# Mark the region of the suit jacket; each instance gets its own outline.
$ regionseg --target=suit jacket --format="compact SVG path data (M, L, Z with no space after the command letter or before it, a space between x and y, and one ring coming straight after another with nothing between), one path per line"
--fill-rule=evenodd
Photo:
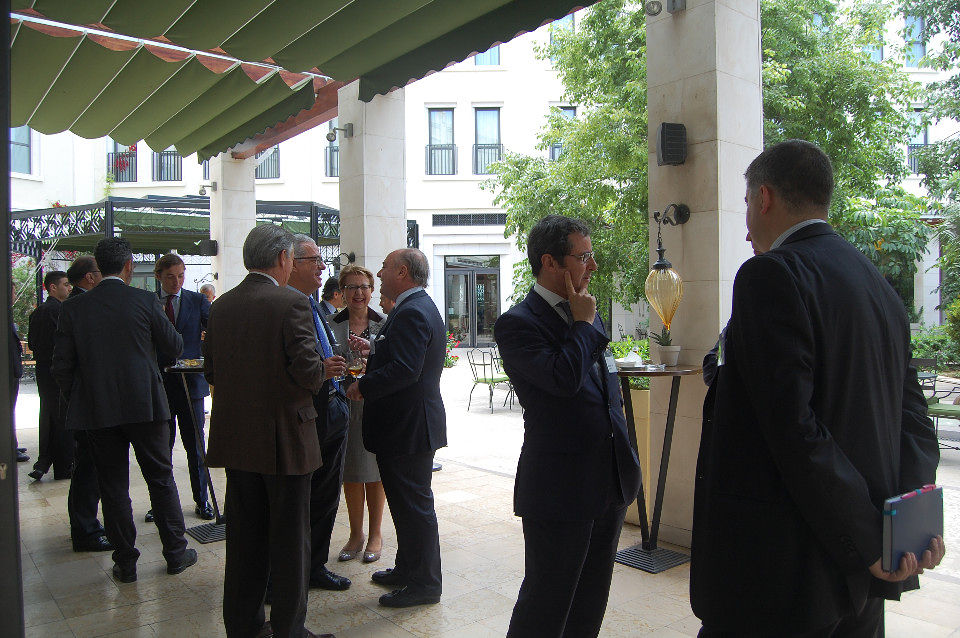
M724 360L707 395L696 478L691 567L691 604L696 615L716 629L776 633L786 627L798 632L822 627L862 607L868 595L898 598L902 585L889 586L870 577L867 567L881 557L882 500L933 481L940 453L914 371L907 369L910 358L909 326L902 301L873 265L856 249L823 223L797 230L781 247L747 261L739 270L734 285L732 314L722 347Z
M182 358L191 359L202 357L201 340L201 334L206 328L210 312L210 303L206 297L200 293L182 289L181 294L179 312L176 317L175 329L183 337L183 345ZM187 384L191 399L199 399L209 395L209 385L201 374L187 374ZM170 374L164 373L163 378L168 387L182 388L182 381L179 374ZM176 359L166 358L161 355L158 360L161 370L175 363ZM161 291L157 293L162 305L164 302L166 294Z
M308 300L303 294L274 284L264 276L252 272L237 286L217 297L217 307L211 309L203 346L205 377L215 388L211 413L207 465L270 475L302 475L314 472L321 464L313 396L324 383L322 357L316 350L316 338Z
M439 385L446 349L446 333L444 323L435 304L426 292L418 291L405 299L393 310L375 340L375 348L368 361L366 373L357 382L364 398L363 437L365 449L376 454L393 456L427 452L446 446L446 416Z
M28 320L28 346L33 352L37 365L48 366L52 364L57 328L62 302L51 295L46 300L37 306L31 313Z
M19 380L23 375L23 363L22 365L23 352L20 335L18 334L16 325L12 320L9 324L8 345L8 356L10 383L12 388L19 384Z
M67 429L97 429L126 424L164 421L171 416L157 363L158 352L176 358L182 349L182 340L168 320L155 295L113 279L106 279L89 292L66 300L62 305L53 359L52 372L69 402L66 419Z
M604 355L609 340L598 315L593 324L576 322L570 327L536 291L531 290L524 300L504 313L496 322L493 332L505 367L524 411L524 440L515 480L514 506L516 515L549 520L591 520L600 515L607 506L609 494L626 505L636 499L641 479L638 459L629 442L621 393L617 375L607 371Z

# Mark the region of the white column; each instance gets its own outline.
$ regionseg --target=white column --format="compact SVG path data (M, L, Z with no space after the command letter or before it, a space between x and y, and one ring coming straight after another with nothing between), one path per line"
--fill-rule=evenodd
M684 296L671 328L675 344L683 346L679 363L699 365L729 318L733 278L742 262L752 254L746 239L743 171L762 148L762 117L759 0L687 0L688 9L671 15L666 11L647 20L648 118L650 147L649 200L651 213L673 203L688 204L692 219L682 227L663 226L665 254L684 279ZM694 481L705 389L701 376L682 379L659 538L685 546L690 546ZM663 121L686 125L688 149L686 163L680 166L656 166L656 131ZM651 476L657 477L671 380L654 380L651 395ZM656 259L656 224L651 223L651 261ZM651 329L659 329L659 319L652 312Z
M208 190L210 197L210 237L218 242L218 254L212 258L212 267L215 277L214 284L219 295L237 285L248 274L243 264L242 247L247 234L255 227L256 215L255 176L256 158L241 160L231 158L228 153L222 153L210 159L210 181L218 186L216 191Z
M342 253L356 253L356 263L377 273L386 254L396 249L406 247L406 207L404 97L403 88L377 97L367 104L358 100L358 82L354 82L338 90L338 126L353 125L353 137L345 137L342 131L338 131L340 147L340 244ZM378 286L371 305L375 307L379 298Z

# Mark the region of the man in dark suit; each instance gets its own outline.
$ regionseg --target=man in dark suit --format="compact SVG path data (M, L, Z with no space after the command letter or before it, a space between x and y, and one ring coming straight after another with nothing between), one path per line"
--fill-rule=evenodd
M8 356L10 388L11 422L15 449L18 463L26 462L30 460L25 448L19 446L17 441L15 419L15 410L19 389L20 380L23 375L23 366L22 362L23 352L20 336L15 323L11 321L9 325L8 342ZM12 280L10 286L12 296L15 289Z
M155 295L128 285L133 272L132 252L128 240L109 237L98 242L94 255L104 278L95 288L62 304L52 371L64 394L69 397L66 420L68 429L86 430L99 482L106 533L113 546L114 576L123 583L137 580L136 563L141 553L135 548L136 533L129 494L129 449L132 445L155 512L168 574L179 574L197 561L197 551L186 547L183 518L172 468L167 425L169 411L157 364L157 352L176 358L183 342L166 318Z
M201 374L187 374L188 397L185 392L181 375L176 373L163 373L163 382L171 413L170 426L170 450L175 446L177 429L186 453L196 516L205 520L212 520L215 514L208 500L208 488L207 473L201 458L201 447L204 435L204 397L209 396L209 386ZM178 254L166 254L156 262L154 273L162 288L158 293L166 315L183 339L182 358L195 359L201 357L201 336L206 327L210 310L210 303L204 295L183 288L185 273L185 264ZM158 364L161 370L175 363L175 359L159 356ZM148 512L146 518L147 523L153 520L152 512Z
M493 330L505 367L524 411L524 442L516 474L514 505L516 514L522 518L525 544L525 575L507 634L512 637L585 637L598 635L607 602L616 550L627 506L636 498L640 483L639 463L628 439L621 395L612 356L606 348L609 341L587 286L597 266L585 222L552 214L539 221L530 233L527 245L528 259L537 282L524 300L499 317Z
M339 503L349 416L349 408L339 382L328 379L313 398L317 413L316 423L322 464L311 476L310 503L311 555L309 586L330 590L346 590L352 585L349 579L331 572L326 566L329 556L329 547ZM320 307L312 296L319 289L324 266L318 247L311 237L304 235L295 235L294 260L288 286L306 296L310 304L316 339L316 349L324 358L324 366L335 364L333 345L336 341Z
M62 303L69 296L71 289L66 273L62 271L50 271L44 276L43 287L47 294L46 300L35 308L29 317L28 345L34 354L38 393L40 398L39 426L40 436L38 456L32 471L27 474L38 482L52 466L55 480L70 479L74 457L74 438L64 425L64 412L60 390L51 372L56 332Z
M395 251L387 256L378 275L381 280L381 295L394 299L396 303L373 345L365 375L347 389L347 397L356 400L364 399L363 430L364 447L375 454L387 500L397 533L398 549L394 568L376 572L372 578L376 583L399 588L379 598L380 604L389 607L405 607L439 602L442 590L439 536L431 484L434 453L446 444L446 417L439 386L445 353L446 335L444 323L436 306L424 289L429 279L428 261L420 250L409 248Z
M830 159L812 143L793 140L771 146L752 162L746 173L748 238L759 254L743 264L734 282L732 314L718 349L716 377L707 395L696 478L691 573L691 604L703 624L701 636L883 636L883 598L898 599L902 590L917 588L918 569L936 567L943 555L943 539L934 539L921 557L907 555L895 573L881 570L883 500L934 481L939 456L937 442L910 359L909 327L902 301L870 262L826 223L833 187Z
M344 307L343 295L339 288L338 279L335 277L330 277L323 286L321 297L321 301L319 305L322 313L326 316L333 315L340 309Z
M73 430L75 441L75 462L68 497L68 512L70 523L72 545L75 552L94 551L109 551L115 549L107 538L105 531L97 516L100 500L100 495L96 471L86 431L82 430ZM92 256L79 256L65 272L73 288L68 298L74 298L90 290L100 282L102 277L95 260Z
M313 395L320 391L326 379L344 374L346 367L341 356L326 366L316 348L317 339L309 303L304 295L286 287L293 263L294 235L279 226L264 223L250 231L243 245L244 266L251 272L238 286L220 295L212 307L204 345L206 379L216 387L212 404L208 460L210 467L225 467L227 479L226 501L227 518L223 616L228 637L246 637L268 630L279 638L299 638L314 635L304 628L310 561L310 478L321 462ZM264 598L269 577L273 582L271 629L264 629Z

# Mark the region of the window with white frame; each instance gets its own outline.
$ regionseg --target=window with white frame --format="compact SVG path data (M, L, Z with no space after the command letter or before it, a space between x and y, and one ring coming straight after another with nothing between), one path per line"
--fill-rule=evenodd
M926 54L926 46L922 38L922 34L924 27L924 18L917 16L905 16L905 23L904 35L905 43L905 66L909 68L918 68L922 59Z
M483 53L478 53L474 58L476 66L494 66L500 64L500 54L499 45L495 45Z
M32 158L31 153L32 149L31 134L31 129L27 126L20 126L22 127L10 128L10 165L9 170L14 173L27 174L32 174Z

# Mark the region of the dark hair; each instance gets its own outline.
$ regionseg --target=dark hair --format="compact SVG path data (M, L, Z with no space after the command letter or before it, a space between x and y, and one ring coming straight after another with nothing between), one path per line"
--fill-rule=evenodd
M132 259L132 249L129 241L120 237L113 237L100 240L95 247L94 256L99 269L104 277L117 275L122 271L125 264Z
M179 255L172 253L162 256L155 264L154 272L155 276L160 276L162 272L174 266L181 265L185 265L184 261Z
M773 145L765 150L751 162L745 173L748 188L753 192L762 185L766 185L778 193L794 211L800 212L806 209L813 208L825 210L829 208L834 188L833 169L829 158L817 145L803 140L792 139Z
M558 262L562 262L564 256L569 255L571 248L569 240L569 234L578 233L586 237L590 234L589 226L583 220L552 214L541 219L530 232L527 243L527 255L534 278L539 275L542 265L542 255L551 254Z
M49 286L59 284L61 279L68 278L66 272L58 270L47 272L44 277L43 284L44 289L47 290Z
M339 291L339 286L337 278L330 277L325 283L323 287L321 298L324 300L328 300L332 299L335 293Z
M80 281L88 274L97 270L97 264L93 257L88 255L77 257L66 272L69 281L72 285L76 285Z

